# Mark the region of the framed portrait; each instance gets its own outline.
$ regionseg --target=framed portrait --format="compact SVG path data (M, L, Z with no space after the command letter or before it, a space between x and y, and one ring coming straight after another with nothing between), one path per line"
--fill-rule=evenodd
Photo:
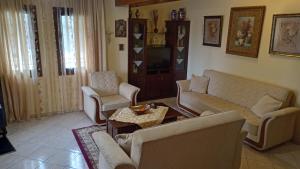
M283 55L287 56L300 57L300 14L279 14L273 16L273 22L271 38L270 47L270 53L273 54Z
M203 45L208 46L221 47L222 35L223 17L224 16L204 16L204 30L203 41Z
M126 37L127 35L127 25L125 20L121 19L120 20L116 20L115 23L115 37Z
M254 7L236 7L231 9L229 28L228 32L227 45L226 53L230 54L243 56L257 58L258 56L260 44L263 25L266 6L256 6Z

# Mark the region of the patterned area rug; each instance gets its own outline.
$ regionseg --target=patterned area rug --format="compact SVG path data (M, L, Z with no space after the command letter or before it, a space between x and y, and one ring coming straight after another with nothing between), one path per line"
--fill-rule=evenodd
M91 126L77 129L73 129L72 131L78 144L85 159L90 169L98 169L99 150L97 146L92 137L92 134L99 131L106 131L106 125L95 125Z

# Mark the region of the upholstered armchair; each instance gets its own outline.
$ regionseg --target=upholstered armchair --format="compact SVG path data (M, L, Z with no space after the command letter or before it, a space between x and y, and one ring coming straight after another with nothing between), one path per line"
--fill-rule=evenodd
M89 117L89 118L98 123L102 123L105 118L101 113L101 111L105 111L112 110L125 107L136 104L136 98L138 93L140 89L127 83L119 83L118 77L114 72L110 71L106 71L104 72L95 72L90 75L90 86L83 86L82 89L83 93L84 111Z
M242 141L247 134L241 130L245 120L236 112L225 112L218 114L209 116L193 118L145 129L138 130L128 136L126 141L127 145L121 148L113 138L105 132L96 132L92 134L94 140L100 151L99 158L99 168L104 169L239 169L241 163Z

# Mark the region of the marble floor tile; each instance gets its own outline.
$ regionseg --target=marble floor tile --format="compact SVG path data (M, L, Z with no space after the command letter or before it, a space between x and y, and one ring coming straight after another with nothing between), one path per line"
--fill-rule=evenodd
M90 126L94 124L83 112L75 112L73 113L58 114L53 116L22 122L9 123L8 128L8 137L15 147L17 151L9 154L1 155L0 158L0 169L28 169L26 168L35 169L87 169L88 167L85 161L74 137L72 133L72 129ZM241 169L300 169L300 145L296 145L292 143L288 143L265 152L258 152L246 145L243 146L243 149L241 163ZM176 106L176 98L167 98L169 99L156 100L156 102L163 102L168 105L172 106Z

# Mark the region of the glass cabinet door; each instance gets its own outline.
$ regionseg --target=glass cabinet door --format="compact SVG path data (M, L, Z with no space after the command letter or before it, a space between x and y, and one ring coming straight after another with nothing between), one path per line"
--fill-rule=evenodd
M185 25L178 25L177 28L177 52L175 68L177 70L185 70L186 54L187 46L186 41L187 43L187 34Z
M143 69L144 65L144 59L145 41L145 25L142 23L134 23L133 26L133 33L132 37L133 41L132 40L133 46L133 54L132 52L133 58L133 73L136 74L140 73Z

